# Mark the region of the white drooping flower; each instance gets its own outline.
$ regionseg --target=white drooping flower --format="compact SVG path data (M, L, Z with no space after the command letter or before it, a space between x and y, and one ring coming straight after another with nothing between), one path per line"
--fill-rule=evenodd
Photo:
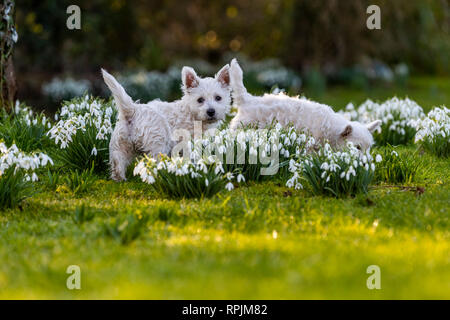
M237 182L239 183L242 182L240 181L245 182L245 177L241 174L240 173L237 177Z
M230 182L228 182L225 187L228 191L230 191L234 189L234 185Z

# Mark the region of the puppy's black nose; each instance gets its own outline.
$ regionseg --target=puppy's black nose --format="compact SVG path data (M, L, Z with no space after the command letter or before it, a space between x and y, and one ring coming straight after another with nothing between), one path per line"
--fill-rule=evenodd
M206 110L207 115L211 117L215 115L215 109L211 108L210 108L208 110L207 108L207 112Z

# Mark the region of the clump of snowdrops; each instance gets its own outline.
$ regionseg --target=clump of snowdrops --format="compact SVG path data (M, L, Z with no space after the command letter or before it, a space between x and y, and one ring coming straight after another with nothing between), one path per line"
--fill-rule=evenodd
M224 189L232 190L235 183L260 180L264 178L287 177L289 160L295 157L304 156L315 144L315 139L304 133L297 133L293 127L284 128L277 123L265 129L246 128L241 130L232 130L228 129L207 131L202 137L191 140L184 144L180 144L183 156L179 156L174 148L172 152L172 157L161 156L157 159L148 157L144 157L137 165L134 170L134 175L139 175L142 180L152 185L160 192L176 197L194 197L211 196Z
M298 133L292 125L284 128L278 123L274 123L266 128L259 129L248 127L238 130L225 129L221 130L215 130L208 132L200 139L196 139L189 144L190 157L194 162L205 156L213 156L221 162L226 172L238 172L242 174L247 181L258 181L267 178L275 178L273 177L287 178L289 161L293 156L298 157L304 154L315 145L315 140L309 135L305 133Z
M415 121L424 117L423 109L415 101L408 99L399 99L395 97L380 104L369 99L355 109L354 105L350 103L346 108L344 113L350 120L359 121L363 123L368 123L375 120L382 120L382 125L374 134L374 139L378 145L384 145L388 144L393 145L408 144L412 142L416 133Z
M113 99L108 102L101 99L91 97L87 95L81 98L76 98L70 101L64 102L62 108L56 113L55 117L58 122L49 130L48 134L59 148L55 153L55 158L61 166L67 169L82 171L94 167L94 172L100 174L104 173L108 170L109 144L110 139L117 116L117 111Z
M234 189L233 181L241 182L245 180L243 176L239 174L237 176L231 172L225 172L223 165L213 157L202 158L195 162L183 157L171 157L164 155L160 155L157 159L146 156L140 160L134 169L133 173L141 178L141 180L153 186L158 193L164 194L170 197L181 198L195 198L210 197L224 189L230 190Z
M330 145L327 143L316 151L290 161L289 168L293 176L285 183L289 187L299 189L305 188L315 195L325 195L337 197L341 197L363 193L367 193L369 185L372 181L375 170L375 162L380 162L382 159L380 154L373 158L369 151L363 153L356 148L352 143L348 143L345 149L339 150L333 150Z
M10 145L14 144L21 150L27 152L48 149L52 144L50 140L46 135L47 130L51 127L51 121L42 113L35 113L29 107L17 100L14 107L8 113L4 108L0 112L0 139L2 139L6 145Z
M9 148L3 141L0 141L0 209L9 208L17 206L22 200L31 195L32 191L32 183L38 180L37 170L48 165L53 165L52 159L44 153L32 153L28 154L23 152L14 144Z
M437 109L437 107L430 111L425 119L420 119L414 122L417 132L415 138L415 142L420 144L427 151L440 157L450 157L450 109L443 106Z

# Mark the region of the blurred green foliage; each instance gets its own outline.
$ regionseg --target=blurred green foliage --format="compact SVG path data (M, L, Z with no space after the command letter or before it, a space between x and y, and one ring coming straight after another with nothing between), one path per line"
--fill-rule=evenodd
M82 13L82 30L67 30L66 25L66 9L74 1L64 0L48 0L42 1L22 0L17 5L17 24L21 39L16 54L19 68L72 72L97 71L100 65L114 67L132 67L141 66L147 69L165 69L175 58L198 57L216 63L225 51L244 52L255 60L271 57L279 57L289 66L301 69L306 66L345 65L354 63L363 55L376 57L390 64L404 61L422 71L443 73L449 71L450 39L450 11L448 2L439 0L375 0L349 0L345 1L327 0L308 1L304 0L210 1L205 0L185 1L164 0L148 1L103 0L77 1ZM371 4L380 5L382 17L382 29L373 31L366 28L366 7Z
M197 61L207 67L223 64L226 58L247 56L251 61L259 61L274 57L280 60L281 65L301 75L306 86L318 96L326 90L326 84L345 83L357 89L366 89L372 84L355 65L374 68L373 61L379 61L382 73L389 66L401 65L410 67L412 73L448 75L450 71L450 8L448 0L345 0L296 0L217 1L199 0L179 1L171 0L137 1L113 0L81 0L76 3L81 9L81 30L66 29L67 8L74 1L64 0L48 0L42 1L22 0L17 3L16 21L19 37L14 56L20 87L19 98L29 100L34 104L42 98L41 85L60 75L92 81L92 93L99 94L104 90L99 73L100 66L112 71L153 70L166 71L179 62ZM375 3L381 7L381 30L370 30L366 28L367 6ZM396 81L405 87L407 79L395 77Z

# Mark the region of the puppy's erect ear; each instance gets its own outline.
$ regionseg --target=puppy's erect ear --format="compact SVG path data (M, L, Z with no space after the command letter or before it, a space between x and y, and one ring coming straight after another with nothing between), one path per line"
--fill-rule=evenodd
M234 70L238 71L242 72L242 69L239 64L236 58L233 58L230 63L231 70L232 69L236 69Z
M197 87L199 84L200 80L193 68L184 66L182 70L182 81L184 89L187 90Z
M366 125L367 129L372 133L381 125L382 121L381 120L378 120L374 121Z
M224 87L228 87L230 84L230 80L229 65L227 64L216 74L215 79Z
M340 134L342 138L346 138L350 136L353 130L353 129L351 125L347 125L341 133L342 134Z

